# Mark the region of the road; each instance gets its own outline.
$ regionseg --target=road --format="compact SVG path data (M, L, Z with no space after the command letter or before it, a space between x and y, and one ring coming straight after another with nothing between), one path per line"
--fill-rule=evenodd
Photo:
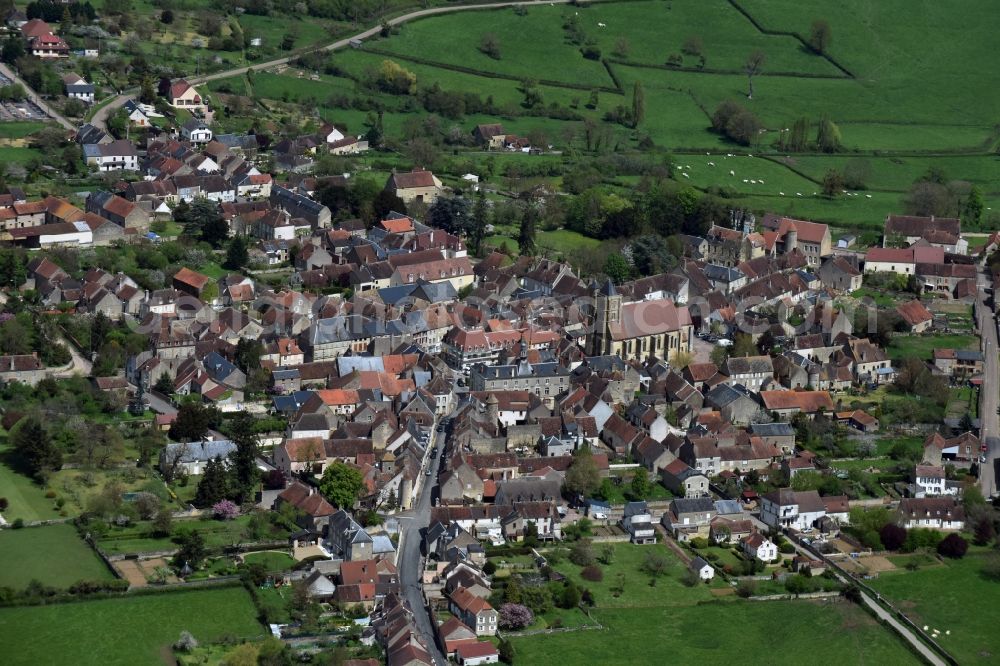
M29 100L36 104L47 114L65 128L72 131L76 130L77 126L72 123L42 100L39 94L35 91L6 64L0 63L0 71L8 78L23 86L27 92Z
M420 488L412 508L399 516L401 523L401 531L396 565L399 573L403 595L412 611L415 626L425 640L428 650L437 666L446 666L448 662L437 646L434 639L435 633L430 616L426 608L422 591L422 582L421 531L429 525L432 497L439 481L436 473L424 478L425 482ZM437 455L429 456L425 465L429 465L436 471L443 452L445 437L435 432L433 448Z
M996 461L1000 453L1000 417L997 412L1000 407L1000 383L998 383L998 335L994 309L986 305L986 289L990 284L990 279L987 273L981 272L978 279L976 310L984 357L984 375L980 393L981 439L987 447L985 462L980 465L980 487L985 497L989 498L996 493Z
M249 66L245 66L201 76L187 78L188 82L194 85L245 74L252 71L262 71L287 64L305 54L320 51L334 51L348 47L353 40L365 40L380 33L382 26L377 26L327 44L318 46L297 52L293 55ZM539 6L568 3L573 0L533 0L529 1L499 2L470 5L435 7L414 11L388 20L389 25L394 26L429 16L464 11L520 6ZM96 126L106 130L106 121L110 114L122 106L139 89L131 89L125 91L97 111L90 122Z
M68 378L78 374L85 377L89 377L92 373L92 362L83 356L77 349L65 336L60 333L59 340L69 351L71 355L72 363L69 368L55 374L55 378Z

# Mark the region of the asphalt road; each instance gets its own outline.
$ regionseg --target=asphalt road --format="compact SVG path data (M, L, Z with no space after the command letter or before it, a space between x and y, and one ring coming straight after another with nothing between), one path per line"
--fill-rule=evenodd
M998 335L994 309L985 304L986 296L985 289L989 284L988 274L980 272L976 308L984 360L984 376L980 394L981 439L986 445L986 461L980 465L980 487L985 497L989 498L997 492L996 479L996 462L1000 454L1000 417L997 412L1000 407L1000 383L998 383Z
M429 613L426 608L422 591L421 575L422 569L421 542L421 530L427 527L429 523L432 497L439 481L436 473L429 477L423 476L424 483L419 490L416 501L411 509L399 516L401 523L401 531L398 555L396 563L403 595L413 613L413 619L416 627L424 639L429 652L437 666L446 666L448 662L438 648L434 639L435 633ZM436 469L441 458L445 437L435 432L434 445L438 455L428 457L425 467L429 465Z
M245 74L251 71L261 71L288 64L302 55L317 51L332 51L347 48L352 40L364 40L379 34L382 26L377 26L328 44L297 52L293 55L249 66L245 66L197 77L187 77L188 82L194 85L225 78ZM419 10L390 19L388 24L395 26L417 19L439 14L444 14L462 11L519 6L566 4L572 0L532 0L527 1L486 3L482 4L438 7ZM129 89L98 110L90 121L95 126L106 129L106 121L110 114L122 106L126 100L135 95L138 89Z

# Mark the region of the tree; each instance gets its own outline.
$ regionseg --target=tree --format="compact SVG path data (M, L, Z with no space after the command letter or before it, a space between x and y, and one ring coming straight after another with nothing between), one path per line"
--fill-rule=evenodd
M474 255L478 255L481 253L483 240L486 234L486 229L489 223L489 211L484 194L480 191L477 195L472 210L469 227L469 247Z
M535 254L535 243L536 227L540 213L534 204L530 203L525 206L519 229L518 244L521 254L529 256Z
M641 82L637 81L634 84L632 94L632 124L633 128L637 128L644 120L645 116L645 106L644 91Z
M185 564L193 569L197 569L206 557L207 553L203 536L197 530L189 530L181 533L178 538L178 542L180 547L174 557L174 565L181 569Z
M495 60L500 60L502 56L500 41L496 34L491 32L492 33L486 33L481 36L479 47L480 52Z
M169 396L174 392L174 383L165 370L159 377L154 385L153 389L161 394Z
M177 417L171 427L169 434L171 438L177 441L188 442L198 440L211 428L217 427L221 420L221 415L217 408L208 406L197 402L185 402L178 411Z
M511 630L519 630L531 625L534 620L534 616L531 610L522 604L516 603L504 603L499 610L499 627Z
M326 497L339 507L346 510L352 509L364 486L362 476L359 470L344 463L336 462L326 468L320 481L319 488Z
M810 30L809 45L818 53L825 54L832 40L831 29L829 22L824 19L818 19L813 21Z
M818 147L822 152L829 153L839 152L842 148L840 131L836 124L831 121L828 117L823 117L818 124L816 142Z
M825 174L822 183L822 191L825 196L832 198L841 192L844 187L843 179L839 171L831 167Z
M225 465L221 458L217 457L207 462L193 501L196 506L205 508L210 507L224 499L229 495L229 481Z
M39 418L30 415L18 422L10 432L10 442L25 462L32 476L40 481L52 472L57 471L62 467L63 454Z
M515 651L513 645L505 638L500 640L498 647L498 654L501 661L507 664L513 664L515 656Z
M560 595L559 606L564 609L573 609L580 605L581 598L581 593L578 587L571 581L567 581Z
M238 270L246 266L249 262L249 256L246 239L241 235L234 236L228 245L226 257L222 267L232 270Z
M230 500L224 499L212 504L212 510L213 516L217 519L225 521L232 520L239 516L240 512L239 506Z
M158 510L152 522L153 532L155 536L164 537L170 535L172 528L172 512L168 506L163 505Z
M620 58L627 58L631 49L629 40L624 36L619 36L616 40L613 53Z
M386 59L381 63L376 76L375 84L385 92L397 95L408 95L416 92L417 76L393 61Z
M592 543L589 539L580 539L574 543L570 551L569 560L575 564L582 567L593 565L596 560L593 550Z
M292 50L294 48L296 37L292 32L288 32L283 35L280 45L281 50L288 51Z
M982 193L978 186L973 185L970 189L963 208L962 221L967 225L974 228L978 228L981 220L984 207L984 202Z
M758 351L753 341L752 336L746 333L737 333L734 337L734 343L732 347L732 356L737 357L743 357L757 355Z
M649 550L643 563L643 570L650 574L655 578L662 576L667 570L669 566L669 562L664 554L656 550Z
M442 229L451 234L461 235L466 232L470 223L469 206L468 200L462 197L455 197L451 198L440 198L435 201L428 210L426 222L432 226Z
M231 495L240 503L250 502L255 496L259 485L260 473L256 462L260 447L259 438L255 430L253 417L248 412L239 412L231 424L230 437L236 448L230 455L232 480L231 485Z
M885 524L881 529L879 533L880 539L883 546L886 550L896 551L903 547L906 542L907 534L905 528L890 522Z
M766 56L764 52L760 50L754 50L748 57L744 64L743 68L748 77L749 90L747 95L748 99L753 99L753 78L762 71Z
M682 584L688 587L696 587L700 581L699 573L689 567L685 571L681 579Z
M160 15L160 20L162 24L168 25L174 23L174 15L171 9L164 9Z
M988 515L983 515L976 520L974 527L974 544L981 546L988 545L996 536L996 530L992 518Z
M630 486L631 494L634 500L643 500L649 495L652 489L646 469L639 469L633 477Z
M681 47L681 52L687 55L696 56L703 56L703 39L698 35L691 35L685 39Z
M955 559L961 559L966 553L968 549L968 544L966 540L957 533L951 533L942 540L938 545L937 550L940 555Z
M628 280L631 275L631 267L625 257L619 253L613 253L608 255L603 268L603 272L616 284L620 284Z
M593 459L589 446L581 446L574 454L574 459L567 470L564 480L564 491L570 494L586 497L591 496L601 483L600 474L596 464Z

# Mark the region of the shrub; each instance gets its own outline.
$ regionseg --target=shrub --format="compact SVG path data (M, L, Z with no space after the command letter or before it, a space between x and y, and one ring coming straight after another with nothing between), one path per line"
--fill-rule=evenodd
M569 557L570 561L582 567L593 565L596 560L590 540L586 539L582 539L573 545Z
M586 580L594 582L600 582L603 578L603 571L599 566L591 565L583 568L581 572L581 577Z
M707 538L701 537L695 537L689 541L692 548L697 549L703 549L709 547L710 544Z
M497 568L495 563L489 559L483 567L483 572L487 575L493 575L496 571Z
M684 585L688 587L695 587L700 582L700 578L697 572L689 568L685 572L682 576L681 580Z
M968 549L968 544L966 540L957 533L952 533L945 537L938 545L937 550L940 555L951 558L958 559L963 558Z
M779 551L784 554L791 554L795 552L795 547L790 543L786 542L779 545Z
M595 45L587 45L581 48L581 52L584 58L592 60L601 60L601 52L600 48Z
M21 518L16 518L12 524L12 529L19 529L24 527L24 520Z
M230 500L224 499L214 504L212 507L213 516L217 519L222 520L232 520L239 516L240 510L236 504Z
M749 598L756 592L756 583L752 580L746 579L744 580L740 580L737 586L736 591L737 595L743 598Z
M879 534L883 545L887 550L899 550L906 543L907 537L906 529L893 523L888 523L882 527Z

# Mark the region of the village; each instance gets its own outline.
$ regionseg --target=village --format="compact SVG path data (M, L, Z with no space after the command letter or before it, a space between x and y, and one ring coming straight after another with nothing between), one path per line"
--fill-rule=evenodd
M52 608L177 598L174 608L218 604L217 624L160 608L163 634L124 659L146 664L164 646L175 663L235 663L240 649L274 665L317 656L351 666L531 663L552 659L630 661L636 646L609 653L608 630L639 639L656 609L709 626L775 609L806 634L811 622L855 624L883 659L944 664L989 651L981 632L915 614L903 582L989 558L996 538L996 462L1000 449L995 289L1000 287L1000 232L969 233L959 217L888 214L871 246L824 223L736 210L668 237L654 270L640 270L635 242L621 250L629 271L594 270L556 252L532 252L535 231L520 221L520 254L485 242L506 203L500 190L471 172L458 183L418 164L390 170L374 189L364 173L315 174L317 163L371 152L370 136L329 123L279 137L219 130L208 88L179 77L160 77L153 91L116 95L106 111L77 115L98 101L93 83L67 70L59 113L30 93L0 102L0 115L74 117L64 141L101 186L59 195L7 179L0 190L0 426L0 626ZM14 10L6 21L28 56L59 62L72 53L58 26ZM497 122L461 128L478 151L529 158L546 150ZM526 207L540 216L560 194L536 187Z

